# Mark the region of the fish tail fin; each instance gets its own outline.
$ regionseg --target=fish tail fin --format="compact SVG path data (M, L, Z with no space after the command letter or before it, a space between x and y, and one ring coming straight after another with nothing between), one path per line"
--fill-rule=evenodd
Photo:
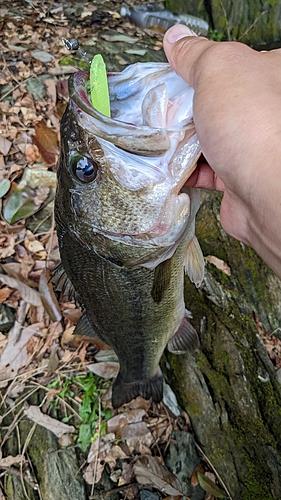
M138 380L128 383L123 380L122 374L120 371L113 384L112 391L112 404L114 408L117 408L137 397L140 396L147 400L151 398L156 403L161 401L163 397L163 378L162 374L159 369L160 373L156 376L152 378L142 380Z

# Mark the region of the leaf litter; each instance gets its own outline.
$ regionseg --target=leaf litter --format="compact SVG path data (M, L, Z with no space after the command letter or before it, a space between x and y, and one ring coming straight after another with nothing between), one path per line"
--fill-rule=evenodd
M177 477L165 466L165 454L171 441L172 432L177 429L191 430L187 415L181 410L171 389L167 386L163 403L156 405L139 398L117 410L113 410L110 401L111 381L116 375L119 366L111 348L99 340L75 335L73 331L81 315L81 309L63 293L55 295L49 282L50 271L59 261L58 245L53 219L53 202L55 189L56 165L59 153L59 123L67 103L67 77L76 70L80 63L75 55L70 57L60 38L78 38L79 42L94 46L100 38L107 44L125 43L124 58L115 50L112 65L118 69L134 60L132 56L146 57L148 48L146 37L156 54L161 48L163 34L139 29L120 17L121 0L106 2L112 6L107 9L101 1L84 2L82 14L73 1L57 3L35 0L26 3L11 2L13 9L6 7L0 8L0 40L1 46L0 75L0 206L2 217L0 222L0 301L14 315L14 325L7 332L0 316L0 384L2 396L1 420L11 412L15 415L13 428L24 414L33 422L50 430L58 437L61 446L76 445L84 452L85 462L83 469L84 481L94 488L106 469L120 498L138 499L141 491L157 492L157 498L187 498ZM199 482L209 499L223 494L215 483L217 476L207 478L211 467L202 455L200 468L194 470L193 482L197 488ZM281 353L280 340L272 334L268 335L259 329L277 370L281 365ZM16 455L0 456L0 468L4 470L28 463L25 446ZM29 396L41 390L45 395L39 406L28 404ZM228 275L230 271L226 264L210 255L209 262ZM2 440L1 450L12 430L10 426ZM0 499L4 497L0 484Z

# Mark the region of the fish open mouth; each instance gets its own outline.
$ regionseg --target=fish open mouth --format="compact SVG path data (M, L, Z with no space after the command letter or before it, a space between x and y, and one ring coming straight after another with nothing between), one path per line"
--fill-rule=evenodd
M151 157L165 154L170 147L170 139L173 134L190 130L195 130L190 107L184 105L184 101L188 102L192 101L193 89L172 71L169 65L165 63L139 63L126 68L122 73L109 73L108 78L111 107L111 117L107 117L96 110L92 105L88 97L87 91L89 72L77 72L70 78L69 85L70 97L82 126L97 136L113 143L124 150L140 155Z

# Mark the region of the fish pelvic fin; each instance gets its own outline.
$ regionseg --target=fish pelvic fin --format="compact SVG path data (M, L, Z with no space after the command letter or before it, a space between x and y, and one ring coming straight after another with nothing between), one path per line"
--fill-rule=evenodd
M124 381L122 376L122 372L119 373L113 384L112 391L112 404L114 408L117 408L137 397L140 396L147 400L151 399L157 403L161 401L163 397L163 377L161 372L159 368L159 375L152 378L142 380L138 380L133 382L128 383Z
M174 335L170 339L168 342L168 350L175 354L182 354L186 352L193 352L199 345L199 338L197 333L195 329L191 324L189 320L190 318L190 313L186 310L184 316L178 329Z
M204 278L204 265L205 267L204 257L199 243L195 235L194 235L187 247L185 255L184 264L185 273L189 276L190 280L198 287L200 286Z

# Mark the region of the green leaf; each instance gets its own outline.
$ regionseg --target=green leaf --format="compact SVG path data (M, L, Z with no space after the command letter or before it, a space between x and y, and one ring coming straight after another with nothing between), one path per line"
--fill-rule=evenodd
M32 77L26 81L26 87L28 91L33 97L36 100L41 100L45 98L46 94L46 90L44 84L36 77Z
M107 78L106 67L103 58L101 54L97 54L93 58L90 69L90 86L91 102L93 107L98 111L106 116L110 117L110 104Z
M21 219L26 218L32 215L39 210L43 200L39 200L37 195L36 190L31 188L25 183L19 184L17 188L13 191L6 201L3 211L3 215L5 219L8 223L12 224L16 222Z
M2 179L2 181L0 183L0 198L1 198L8 192L10 188L10 184L11 184L9 180L7 179Z
M211 494L217 498L227 498L227 497L217 485L210 479L205 475L204 475L199 472L197 472L198 481L202 489L207 492Z
M79 431L78 441L81 449L85 452L87 449L91 442L92 434L92 425L90 424L86 424L82 423L80 426Z

